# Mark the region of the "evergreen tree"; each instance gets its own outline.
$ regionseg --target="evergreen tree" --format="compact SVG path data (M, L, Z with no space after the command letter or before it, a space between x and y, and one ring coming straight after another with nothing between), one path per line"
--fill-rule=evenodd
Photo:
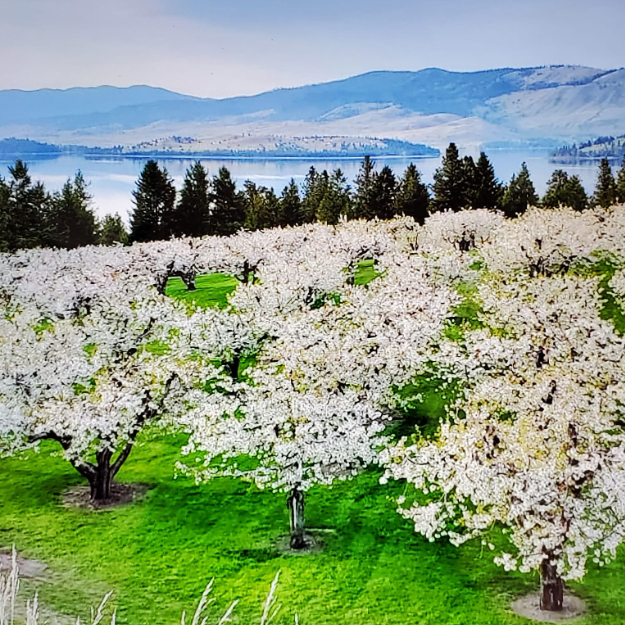
M376 215L373 206L374 183L376 174L375 169L375 164L371 157L366 155L363 160L358 175L355 180L354 208L352 216L357 219L371 219Z
M519 173L512 176L511 180L503 195L502 204L503 210L507 217L517 217L526 211L529 206L537 206L539 202L534 186L531 180L527 164L523 162Z
M607 158L602 158L600 164L593 202L597 205L603 208L608 208L614 205L617 200L617 190L615 181L610 164Z
M397 191L397 181L390 167L384 166L380 172L374 173L371 188L370 211L370 217L375 217L381 219L391 219L395 213L395 202Z
M172 234L171 230L172 214L174 210L176 191L172 181L166 169L161 169L155 160L149 160L144 167L136 184L137 189L133 192L135 208L130 215L130 242L141 242L166 239Z
M285 187L280 198L280 225L285 226L291 226L300 224L302 206L298 186L292 178L289 185Z
M244 226L245 220L245 202L242 194L237 191L235 182L234 182L228 169L224 167L220 167L217 177L214 175L213 182L211 226L211 234L223 236L228 236L234 234Z
M589 199L580 179L577 175L575 175L570 177L568 186L569 206L577 211L585 210L589 205Z
M328 174L325 170L321 173L317 172L313 165L311 166L304 182L303 189L303 196L301 206L301 216L298 223L312 223L317 219L317 215L321 202L327 191L329 182L329 178Z
M395 214L403 214L414 218L418 223L423 224L429 213L430 195L426 184L421 181L421 175L414 164L410 163L399 183L395 201L396 203Z
M616 185L617 201L621 203L625 203L625 155L617 178Z
M10 190L8 185L1 176L0 179L0 252L6 252L10 250L9 245L9 233L10 223L9 204Z
M464 177L464 200L462 208L478 208L474 203L474 199L476 195L478 183L477 180L477 171L474 159L470 156L464 156L461 162L462 168L462 173Z
M273 188L264 188L263 193L263 198L265 206L265 212L268 216L268 224L266 227L271 228L275 228L282 225L282 219L280 199L277 196Z
M467 166L459 157L458 149L454 143L450 143L443 158L441 167L437 169L434 175L433 192L434 196L432 200L431 205L433 211L449 210L458 211L463 209L467 204L467 175L466 177Z
M550 208L556 208L560 206L570 207L577 211L585 210L588 206L588 198L584 189L578 176L569 176L564 170L555 170L548 182L548 188L542 202L543 206Z
M101 245L110 246L119 243L126 245L128 242L129 236L121 217L117 214L113 215L106 215L102 221L99 233L98 243Z
M496 178L493 166L484 152L481 152L478 160L473 169L472 174L470 194L470 205L474 208L478 208L495 209L500 208L503 191L501 185Z
M206 235L209 230L211 193L210 182L207 171L200 162L196 161L192 166L187 169L179 200L171 216L169 228L174 236L185 236L200 237Z
M319 204L316 215L317 222L318 221L332 225L337 224L341 216L346 216L350 213L351 207L351 199L350 188L341 170L337 169L329 176L326 170L320 176L326 181L324 194Z
M259 188L255 183L250 180L246 180L244 184L244 188L242 192L245 208L245 228L251 230L257 230L263 228L262 222L266 219L263 214L264 209L262 196Z
M91 206L92 198L87 189L87 184L79 170L73 181L68 180L60 192L54 194L51 199L51 207L49 216L48 243L53 246L67 249L96 244L98 240L98 224L96 216Z
M10 178L8 182L3 182L0 188L0 206L2 206L2 215L0 222L3 226L3 231L0 235L0 248L6 251L31 248L47 244L48 234L48 220L50 208L50 197L41 183L33 183L25 163L18 159L13 167L9 167Z
M252 230L257 230L276 227L280 224L280 203L273 190L262 186L259 187L249 180L245 182L243 194L246 218L245 221L245 228Z

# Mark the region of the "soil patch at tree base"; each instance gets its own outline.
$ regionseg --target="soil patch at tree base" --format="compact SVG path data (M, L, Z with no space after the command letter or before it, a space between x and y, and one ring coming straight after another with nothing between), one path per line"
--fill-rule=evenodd
M25 578L42 579L47 568L47 565L40 561L27 559L17 556L16 560L19 576ZM4 571L8 571L12 569L12 553L8 552L0 552L0 570Z
M532 593L516 600L512 605L513 612L518 615L537 622L550 623L572 623L586 612L586 603L573 595L565 594L563 604L563 609L558 612L549 611L540 609L540 597L538 593Z
M138 483L118 483L111 485L111 497L104 500L92 501L90 497L90 488L87 484L71 488L64 493L62 497L62 504L67 507L75 507L87 509L98 510L109 509L135 502L141 500L153 486L152 484Z
M301 549L293 549L290 545L290 535L280 536L275 544L276 549L281 553L285 555L306 555L318 553L323 549L323 542L314 530L312 531L306 531L304 535L305 547Z

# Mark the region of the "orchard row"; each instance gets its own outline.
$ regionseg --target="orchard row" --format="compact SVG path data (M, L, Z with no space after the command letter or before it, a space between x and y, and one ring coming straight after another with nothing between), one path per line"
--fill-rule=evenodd
M385 221L342 221L336 226L314 224L221 237L183 238L123 247L86 247L73 250L31 250L0 256L0 447L4 453L17 453L48 438L58 442L69 462L90 482L92 499L108 499L116 475L146 425L189 434L180 468L202 482L221 475L239 476L265 488L286 492L291 513L291 546L305 547L304 500L310 486L348 479L373 464L385 468L383 481L402 480L410 486L397 508L429 540L447 538L457 545L474 537L487 542L493 528L503 529L506 545L491 545L496 561L507 569L541 572L543 608L561 609L564 579L582 579L590 559L602 564L614 557L625 533L625 343L622 336L625 293L625 206L605 210L531 209L514 221L487 210L436 213L421 225L408 217ZM169 279L179 277L192 292L198 276L215 273L234 275L238 283L224 307L203 307L165 295ZM436 388L445 402L445 418L411 421L411 409L423 400L423 383ZM364 261L373 262L374 279L364 286L356 277Z

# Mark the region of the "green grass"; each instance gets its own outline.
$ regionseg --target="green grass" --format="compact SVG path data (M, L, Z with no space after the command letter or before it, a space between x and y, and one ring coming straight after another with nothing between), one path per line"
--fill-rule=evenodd
M227 296L234 291L239 283L236 278L227 274L219 273L198 276L195 283L196 289L190 292L180 277L169 278L165 291L166 295L205 307L224 307L227 302Z
M354 284L363 286L366 285L373 280L383 274L377 270L375 266L375 261L372 259L360 261L354 273Z
M51 454L55 444L45 444L40 452L0 461L0 547L15 545L25 556L39 559L50 565L50 582L26 582L23 593L38 591L43 604L64 613L86 616L87 606L96 604L107 590L113 590L120 624L179 624L182 610L192 611L208 579L215 577L216 610L222 610L233 599L240 599L237 623L259 623L261 603L277 570L282 571L277 595L283 607L276 623L292 623L296 611L303 625L377 625L381 624L456 625L521 625L525 621L507 612L511 599L536 588L535 576L507 573L494 565L477 543L454 548L446 542L428 543L414 533L409 523L397 514L389 497L399 494L402 485L380 486L375 471L331 488L316 488L309 494L306 512L309 526L334 530L323 534L326 544L320 553L294 556L279 553L274 543L287 532L288 520L284 495L261 491L240 481L222 478L198 487L187 477L173 478L181 438L154 439L133 451L118 480L155 484L145 499L116 509L96 512L62 507L60 497L66 489L83 481L64 459ZM624 564L622 559L603 569L591 571L584 584L574 586L575 591L589 602L591 613L580 624L615 624L625 622Z
M188 290L183 280L178 277L169 278L165 290L167 296L178 299L204 307L217 307L224 308L227 304L227 296L236 289L239 283L237 279L231 275L220 273L215 273L197 276L195 283L195 290ZM375 268L375 261L371 259L360 261L354 273L354 284L364 286L382 274ZM334 294L326 294L315 302L314 306L321 306L328 300L337 301L338 295ZM44 324L42 331L47 328Z
M617 298L611 288L609 283L619 267L623 262L606 252L598 252L594 254L595 261L590 263L581 263L573 268L572 272L577 275L586 276L595 276L599 278L599 291L602 305L600 313L601 318L612 322L616 331L621 335L625 335L625 314Z

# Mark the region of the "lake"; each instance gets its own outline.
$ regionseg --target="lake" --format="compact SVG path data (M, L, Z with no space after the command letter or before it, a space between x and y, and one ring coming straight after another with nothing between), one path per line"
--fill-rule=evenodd
M135 188L135 183L147 159L129 158L89 158L77 156L63 156L58 158L36 160L26 159L33 179L42 181L49 190L59 190L69 177L81 170L85 178L90 184L89 189L93 197L97 214L101 216L110 213L119 213L125 220L132 207L132 192ZM361 159L332 159L328 160L283 158L279 159L247 159L201 160L211 174L216 174L220 166L227 166L240 189L247 178L258 184L274 188L279 194L292 177L300 185L311 165L320 170L340 167L351 184L358 173ZM518 171L523 161L527 163L533 181L539 194L545 193L546 184L554 169L561 168L580 177L587 191L592 194L597 174L597 163L563 165L550 163L548 151L490 150L488 154L494 166L498 178L506 182ZM410 162L415 162L427 183L432 183L434 171L440 166L440 158L379 157L375 159L378 169L387 164L400 176ZM159 160L168 170L178 188L182 185L185 171L195 161L188 159L176 158ZM12 161L0 161L0 175L6 178L6 168Z

